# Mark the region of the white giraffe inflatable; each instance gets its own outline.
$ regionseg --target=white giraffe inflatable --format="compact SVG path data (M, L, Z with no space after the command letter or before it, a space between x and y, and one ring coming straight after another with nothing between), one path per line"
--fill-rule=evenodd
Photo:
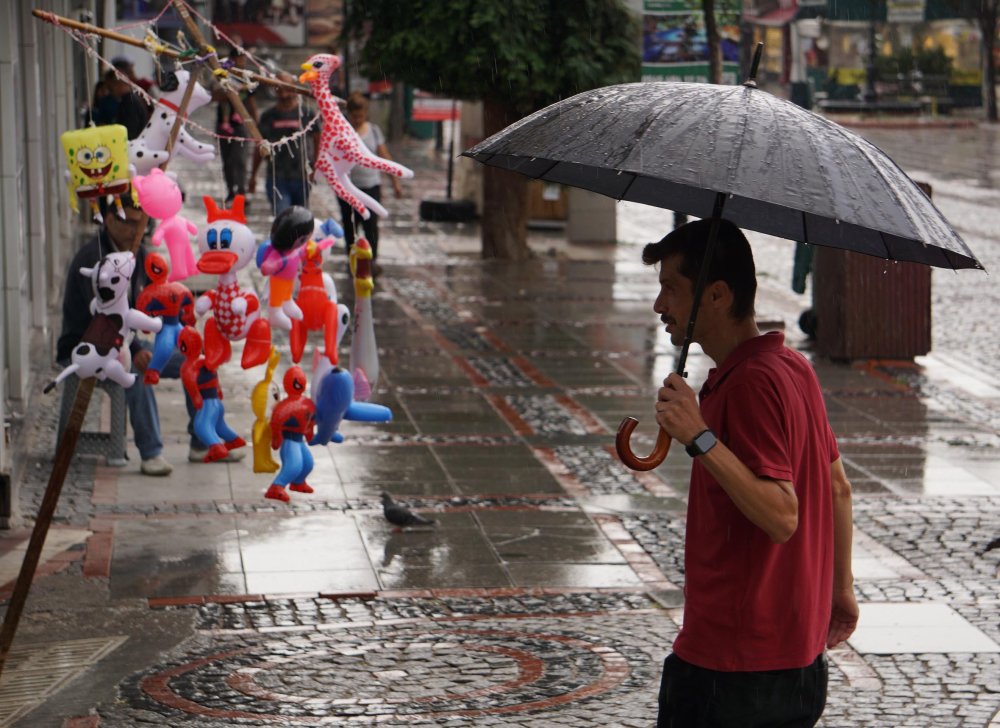
M169 137L190 78L189 71L179 70L174 72L178 86L173 90L165 91L157 101L147 125L138 137L128 142L130 163L134 166L138 175L145 175L168 160L172 155L166 151ZM193 139L182 127L178 135L174 149L178 154L200 164L212 161L215 155L214 146ZM196 82L187 110L187 116L211 101L211 94Z
M159 333L163 322L129 306L128 295L136 263L134 255L130 252L119 252L105 255L94 268L81 268L80 273L91 278L94 295L90 305L92 320L71 355L71 364L63 369L44 389L46 393L71 374L77 374L82 380L93 376L100 380L110 379L126 388L133 386L136 375L129 372L131 360L127 346L133 329Z
M404 179L413 177L413 171L399 164L378 156L369 150L339 109L336 99L329 90L330 75L341 65L340 57L329 54L316 54L300 67L305 71L299 78L300 83L308 82L321 113L323 123L315 170L321 173L338 196L350 205L367 221L372 211L382 218L389 214L381 204L357 188L349 179L349 172L356 165L381 171Z

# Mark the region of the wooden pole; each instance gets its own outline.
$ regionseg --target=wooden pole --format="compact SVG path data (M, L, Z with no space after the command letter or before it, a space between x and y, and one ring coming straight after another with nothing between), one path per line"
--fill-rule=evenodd
M210 48L197 24L191 16L186 5L180 0L171 0L176 11L190 34L194 39L202 54L207 56L207 63L214 72L221 68L216 56L210 52ZM248 112L238 94L225 83L221 86L231 105L243 119L251 137L260 144L264 141L254 119ZM269 156L269 150L267 146L260 146L259 149L263 157Z
M75 450L84 419L95 384L95 378L80 379L74 403L57 454L22 564L0 632L0 676L6 663L41 554L50 524L54 514L69 465Z
M83 32L97 35L149 51L144 41L134 37L125 35L90 24L74 20L51 12L33 9L32 14L36 17L57 26L63 26ZM309 88L287 83L276 79L260 75L249 71L244 71L252 81L278 88L283 88L305 96L313 96ZM181 56L180 52L165 47L157 53L173 58Z

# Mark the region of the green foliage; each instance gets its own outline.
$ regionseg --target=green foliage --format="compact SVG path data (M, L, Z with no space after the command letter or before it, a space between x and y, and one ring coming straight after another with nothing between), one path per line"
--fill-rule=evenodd
M352 0L349 28L369 30L361 62L371 77L396 79L425 90L465 99L496 99L524 114L589 88L638 79L639 65L637 43L639 32L637 22L620 0L405 0Z
M907 75L914 70L918 70L924 75L944 76L949 77L955 61L940 48L924 49L915 49L908 47L900 47L896 53L891 56L879 56L876 60L877 73L879 78L885 80L893 79L899 74Z

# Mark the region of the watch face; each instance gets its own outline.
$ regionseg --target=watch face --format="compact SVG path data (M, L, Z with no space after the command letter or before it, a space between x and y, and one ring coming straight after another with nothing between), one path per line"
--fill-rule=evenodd
M698 435L692 442L690 446L686 449L689 455L693 457L704 454L713 447L716 442L716 438L710 430L707 430Z

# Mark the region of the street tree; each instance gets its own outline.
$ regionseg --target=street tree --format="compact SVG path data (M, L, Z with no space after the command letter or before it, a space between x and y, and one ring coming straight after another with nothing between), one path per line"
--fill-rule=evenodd
M588 89L639 78L638 21L621 0L406 0L351 0L348 28L357 35L365 33L361 62L370 77L383 77L454 98L483 101L484 134L491 135L526 115L549 104ZM485 166L482 224L482 257L520 260L529 257L527 242L528 187L525 176Z
M1000 29L1000 0L951 0L951 4L957 14L977 24L980 31L981 39L982 71L983 71L982 84L983 100L987 120L995 123L999 121L996 88L997 78L995 57L997 34Z
M709 83L716 84L722 84L722 52L715 7L715 0L703 0L703 8L708 49L709 62L708 77Z
M721 84L723 80L723 55L721 39L719 28L720 21L725 25L738 25L741 12L741 0L702 0L702 6L708 50L708 83Z

